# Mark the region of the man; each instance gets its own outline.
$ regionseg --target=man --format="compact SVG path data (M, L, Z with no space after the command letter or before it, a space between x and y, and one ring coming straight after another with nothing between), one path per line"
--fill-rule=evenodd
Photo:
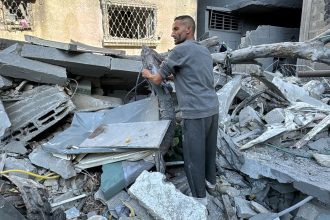
M195 23L192 17L185 15L174 18L171 37L173 37L176 46L170 53L165 61L161 64L159 73L153 74L150 70L144 69L141 76L158 85L165 79L173 75L177 98L179 107L182 112L183 124L182 130L183 140L183 153L185 170L191 190L192 196L205 205L207 204L206 193L206 188L214 189L216 181L216 168L215 164L218 121L219 102L214 87L213 64L211 56L208 49L196 42L194 37L195 27Z

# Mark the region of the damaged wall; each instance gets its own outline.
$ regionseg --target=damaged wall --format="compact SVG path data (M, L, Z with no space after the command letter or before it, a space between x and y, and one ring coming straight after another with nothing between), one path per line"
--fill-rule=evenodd
M153 45L158 52L163 52L174 46L171 36L171 22L177 15L187 14L196 17L197 5L197 0L175 0L167 1L145 0L132 3L132 1L118 1L98 0L91 1L87 0L60 0L56 1L46 0L27 1L27 4L20 8L16 8L14 13L7 8L16 6L9 6L11 1L5 0L0 2L0 8L4 13L0 18L0 38L24 41L24 35L30 35L49 40L69 43L71 40L78 41L93 46L101 47L104 45L106 28L102 11L102 3L111 4L120 2L127 11L131 10L133 3L136 8L155 6L156 15L155 19L156 25L154 30L156 38ZM137 45L136 42L132 42L128 38L128 42L120 47L118 42L113 43L111 47L117 49L123 49L127 51L127 54L139 54L141 45ZM103 8L103 12L107 12L107 8ZM18 13L19 18L15 17ZM136 13L142 13L141 11Z

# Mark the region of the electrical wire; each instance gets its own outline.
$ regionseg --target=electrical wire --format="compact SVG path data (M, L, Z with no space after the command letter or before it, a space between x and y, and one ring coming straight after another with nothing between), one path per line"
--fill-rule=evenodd
M61 176L54 174L56 173L51 173L44 176L30 172L28 171L16 169L12 169L14 170L8 170L2 171L1 170L0 175L14 172L15 173L20 173L29 175L37 178L44 179L56 179L60 177Z

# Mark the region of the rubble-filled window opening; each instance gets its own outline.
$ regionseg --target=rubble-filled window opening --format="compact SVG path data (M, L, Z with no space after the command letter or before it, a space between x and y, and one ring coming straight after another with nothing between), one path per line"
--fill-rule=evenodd
M219 30L232 31L241 31L241 28L240 23L238 18L230 14L219 11L214 10L210 10L209 13L209 29Z
M20 30L31 30L33 26L32 7L31 2L27 0L0 0L0 29L11 31Z
M103 7L104 19L104 40L105 46L109 45L124 46L139 46L145 44L151 46L156 46L158 39L156 35L156 16L157 10L155 5L147 5L143 4L107 1Z

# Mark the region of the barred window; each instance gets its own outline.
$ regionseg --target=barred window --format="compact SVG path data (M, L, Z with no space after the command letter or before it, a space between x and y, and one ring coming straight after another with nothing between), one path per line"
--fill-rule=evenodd
M30 1L26 0L0 0L0 28L6 30L10 31L17 30L31 30L33 25L32 10L32 6Z
M132 46L140 46L144 44L151 46L155 46L158 41L156 34L156 14L157 10L155 5L148 5L141 3L136 3L137 1L133 3L122 1L113 1L105 0L103 11L104 21L104 42L105 46L109 45Z
M209 29L221 30L232 31L240 31L241 27L240 28L240 23L238 18L232 15L220 11L210 10L209 13Z

